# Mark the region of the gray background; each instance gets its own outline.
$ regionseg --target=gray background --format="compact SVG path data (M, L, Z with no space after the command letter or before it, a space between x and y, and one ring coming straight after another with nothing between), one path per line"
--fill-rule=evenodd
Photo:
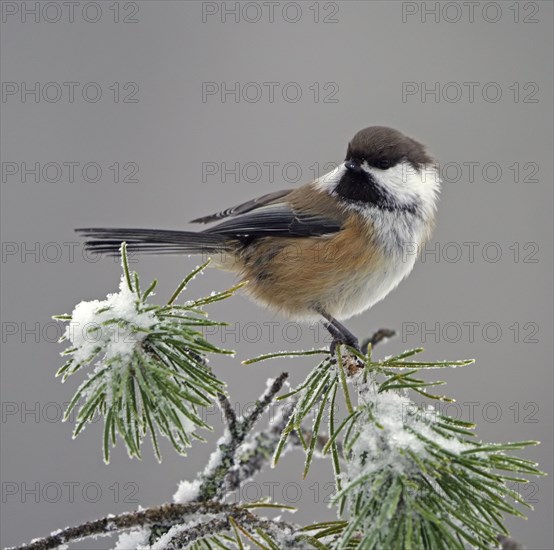
M164 463L157 465L147 442L143 461L129 460L119 444L108 467L101 462L99 423L72 442L70 424L59 422L60 406L70 398L78 380L62 385L52 376L61 363L52 314L70 311L82 299L102 298L117 287L120 266L110 260L86 261L73 227L107 225L188 228L187 220L290 184L281 177L282 165L293 161L302 167L302 182L311 178L313 163L340 162L353 132L372 124L392 125L427 144L439 160L464 169L444 185L434 237L428 249L438 246L440 257L427 254L408 280L373 310L347 323L360 336L382 326L419 332L392 340L377 353L392 353L424 343L428 359L476 357L473 367L441 373L465 418L472 412L481 439L494 441L540 439L544 443L523 453L552 473L552 59L552 2L529 3L540 8L534 16L520 2L520 23L514 22L513 2L502 2L502 17L477 9L472 23L465 10L457 23L455 11L422 22L421 12L402 21L402 2L341 2L334 23L315 22L310 2L303 2L300 21L286 22L278 7L272 24L265 10L259 23L212 17L202 23L202 2L138 2L137 23L115 23L112 2L100 2L103 17L95 24L84 20L79 6L71 24L65 11L60 22L22 22L18 13L1 24L1 80L15 83L80 82L73 104L66 94L56 102L7 95L2 104L2 161L11 163L98 162L104 170L100 182L87 183L78 170L72 184L65 173L58 182L22 182L19 174L2 181L3 300L2 403L2 545L14 545L67 525L134 508L132 490L143 507L169 501L180 479L192 477L205 463L212 446L198 444L182 459L164 442ZM322 345L323 334L302 326L301 340L285 321L238 296L211 308L213 317L239 323L239 334L219 333L211 338L236 349L238 360L269 351ZM275 500L293 500L301 488L299 523L333 516L324 503L332 476L330 463L317 461L307 481L301 482L302 453L295 451L257 481L276 481ZM217 373L228 381L233 402L246 406L265 388L265 379L287 369L294 383L302 381L312 362L299 360L244 368L237 359L223 358L212 362ZM532 549L552 549L552 476L519 490L536 504L527 521L507 520L514 536ZM202 82L278 82L275 101L222 101L216 96L202 102ZM145 282L157 276L161 301L196 263L193 258L145 258L134 264ZM202 162L279 162L272 184L263 172L256 182L212 177L202 184ZM414 94L402 101L402 82L458 84L464 94L456 101ZM232 284L230 275L210 270L189 289L197 296ZM113 183L112 163L136 162L138 183ZM112 83L138 83L137 103L114 102ZM311 84L337 83L336 103L314 101ZM96 81L104 94L95 104L81 99L82 84ZM280 92L287 82L298 82L303 96L296 104L283 100ZM486 162L498 163L503 174L497 183L486 181L480 170ZM515 182L513 163L520 163L522 177L537 163L537 182ZM483 85L492 81L501 92L499 102L483 100ZM6 494L15 487L33 489L37 483L41 495ZM269 485L251 486L246 498L269 494ZM107 540L82 542L80 548L107 548ZM479 82L473 103L463 82ZM472 184L466 162L479 162ZM440 332L422 337L422 323ZM475 258L469 258L467 242L475 242ZM321 17L330 16L331 7L322 2ZM21 333L39 323L39 335ZM519 83L521 95L515 102L513 83ZM20 252L38 246L38 257ZM76 483L72 503L67 482ZM278 322L271 340L268 322ZM473 339L466 323L477 323ZM522 255L513 257L517 242ZM56 7L45 18L54 19Z

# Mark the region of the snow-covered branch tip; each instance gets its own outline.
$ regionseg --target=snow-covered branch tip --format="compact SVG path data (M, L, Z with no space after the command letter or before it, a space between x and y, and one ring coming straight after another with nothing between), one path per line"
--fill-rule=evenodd
M533 508L508 485L513 481L528 482L523 476L543 474L534 462L514 456L512 452L538 443L534 441L493 444L476 441L472 430L475 425L442 414L432 406L421 407L408 398L408 390L433 400L452 401L447 396L429 393L428 388L445 383L424 381L418 371L470 365L474 360L450 361L418 361L411 358L424 350L419 348L377 361L373 360L371 345L365 355L355 350L337 346L335 357L327 356L311 372L304 383L281 398L293 397L295 404L275 453L276 462L291 435L303 438L303 424L312 416L312 440L303 444L306 455L304 475L308 473L315 449L314 441L324 426L323 417L327 417L328 442L322 451L332 457L337 490L332 503L346 520L313 527L312 537L329 548L376 549L398 547L461 550L470 547L486 550L496 546L499 540L507 541L508 534L502 522L505 514L523 517L519 509L509 502ZM334 416L340 393L347 411L340 423ZM343 443L339 455L338 439Z
M238 287L178 305L176 301L186 288L189 282L206 267L207 263L196 268L182 281L165 305L153 305L149 301L156 286L156 280L144 291L140 287L138 273L129 271L125 246L121 248L123 271L118 292L108 295L106 299L79 303L70 315L59 315L54 318L68 323L61 341L70 341L70 346L61 354L71 356L56 374L64 381L77 371L88 368L87 377L78 388L65 413L66 420L77 406L75 437L97 416L104 416L104 434L103 438L104 460L108 463L110 444L115 446L117 433L121 436L131 457L141 457L141 442L149 431L157 458L161 460L157 432L169 439L177 452L185 454L193 439L202 439L196 431L211 428L199 415L198 408L210 406L217 396L225 393L225 383L216 377L208 367L207 354L233 354L230 350L222 349L208 342L201 333L205 327L226 324L208 319L204 306L229 297Z

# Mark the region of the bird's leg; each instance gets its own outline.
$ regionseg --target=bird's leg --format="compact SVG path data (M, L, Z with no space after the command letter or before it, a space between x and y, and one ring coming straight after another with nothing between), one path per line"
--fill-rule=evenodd
M359 342L355 335L348 330L345 326L323 310L318 310L321 315L328 321L325 326L333 338L330 351L334 353L337 344L340 343L350 346L361 352Z
M338 343L342 343L343 338L341 333L330 323L323 323L325 327L331 335L333 339L330 346L330 354L333 355L335 354L336 347Z
M340 335L339 342L349 346L357 350L357 351L361 351L358 339L355 335L351 332L341 323L335 319L331 317L330 323L333 327Z

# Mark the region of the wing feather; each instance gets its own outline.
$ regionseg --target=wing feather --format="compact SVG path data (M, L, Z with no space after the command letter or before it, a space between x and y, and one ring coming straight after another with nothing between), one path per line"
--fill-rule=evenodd
M277 204L255 209L248 213L232 217L202 232L203 233L222 235L233 238L248 238L248 240L270 236L291 237L299 237L318 236L339 232L342 226L340 221L315 214L297 212L286 204Z
M249 212L275 202L284 197L293 191L292 189L286 189L273 192L229 208L211 215L198 218L191 220L191 223L209 223L221 219L235 216Z

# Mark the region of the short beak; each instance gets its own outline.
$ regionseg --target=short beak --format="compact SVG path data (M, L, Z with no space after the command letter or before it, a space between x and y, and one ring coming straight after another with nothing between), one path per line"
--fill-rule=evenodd
M344 164L347 170L350 170L354 172L361 172L362 170L361 166L356 162L352 160L346 160Z

